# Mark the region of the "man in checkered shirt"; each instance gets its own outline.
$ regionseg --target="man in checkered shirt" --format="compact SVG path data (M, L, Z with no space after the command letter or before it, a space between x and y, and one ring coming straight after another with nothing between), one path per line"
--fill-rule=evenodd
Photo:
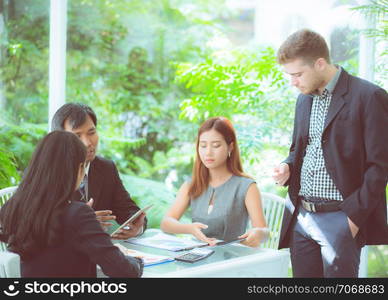
M344 69L331 63L327 44L321 35L307 29L296 32L288 37L278 50L278 61L291 78L291 84L301 91L296 105L293 138L288 158L275 169L273 177L277 185L289 185L289 198L286 203L279 244L279 248L290 247L293 277L357 277L360 259L360 251L363 245L388 244L388 233L385 189L387 185L388 171L388 96L385 90L369 82L348 74Z

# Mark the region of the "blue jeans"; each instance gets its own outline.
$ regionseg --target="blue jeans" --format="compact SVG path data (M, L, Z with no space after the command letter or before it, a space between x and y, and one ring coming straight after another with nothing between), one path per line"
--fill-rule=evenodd
M359 268L361 247L356 242L351 233L346 214L342 211L316 213L307 211L302 207L300 207L298 217L292 235L290 251L291 253L291 260L294 277L357 277Z

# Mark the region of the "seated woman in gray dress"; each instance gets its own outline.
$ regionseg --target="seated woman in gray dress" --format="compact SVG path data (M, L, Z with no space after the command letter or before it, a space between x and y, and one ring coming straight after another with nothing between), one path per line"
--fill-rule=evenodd
M244 244L256 248L267 235L266 221L263 212L260 193L254 180L243 172L235 131L230 121L223 117L213 117L203 123L198 132L196 147L196 155L191 182L184 183L177 194L176 201L168 211L161 223L161 229L168 233L184 233L191 234L198 239L206 242L210 245L214 245L216 239L231 240L239 237L246 238ZM179 221L186 210L191 205L192 223L184 224ZM250 218L252 228L247 230L247 225Z

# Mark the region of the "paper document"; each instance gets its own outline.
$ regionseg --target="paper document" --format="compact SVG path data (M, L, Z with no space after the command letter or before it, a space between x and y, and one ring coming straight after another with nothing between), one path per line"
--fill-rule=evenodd
M200 241L191 239L191 238L180 237L173 235L163 233L159 233L153 236L141 238L133 238L126 240L126 242L138 245L145 246L174 251L189 250L194 248L208 245L207 243Z
M145 267L160 264L162 263L174 261L174 258L172 257L147 253L140 251L132 249L129 249L119 244L114 245L119 248L122 253L128 256L137 257L142 259Z

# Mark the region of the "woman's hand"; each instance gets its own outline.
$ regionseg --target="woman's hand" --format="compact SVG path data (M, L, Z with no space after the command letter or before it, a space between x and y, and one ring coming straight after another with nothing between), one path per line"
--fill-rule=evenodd
M203 241L209 244L210 246L214 246L216 243L216 239L214 238L208 238L204 233L203 235L202 229L204 229L208 228L208 226L202 223L196 222L195 223L189 224L189 230L191 234L199 240Z
M246 233L238 237L241 238L246 238L245 240L241 242L243 244L250 247L257 247L268 238L269 234L269 232L268 228L264 227L257 227L249 229Z

